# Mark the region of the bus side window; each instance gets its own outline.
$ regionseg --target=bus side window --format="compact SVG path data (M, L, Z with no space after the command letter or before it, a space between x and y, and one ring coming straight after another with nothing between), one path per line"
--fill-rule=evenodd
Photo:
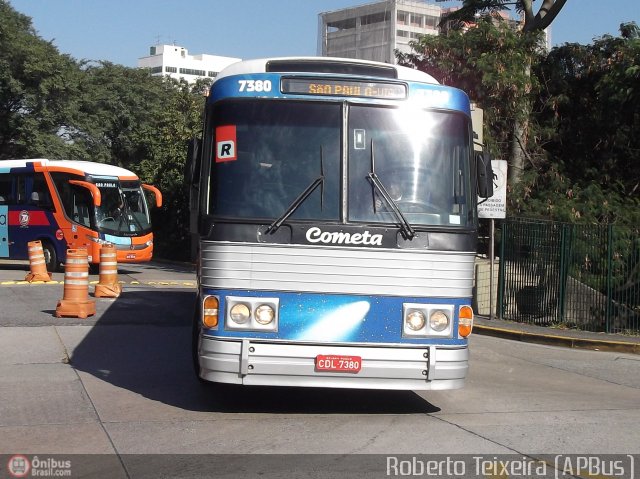
M26 184L27 176L22 174L16 175L15 190L15 204L27 204Z
M8 173L0 174L0 205L5 205L10 204L11 200L11 177Z
M32 191L30 199L30 203L40 208L48 210L52 210L53 206L49 189L43 174L35 174Z
M87 227L91 227L90 213L91 196L90 192L86 189L82 187L73 185L71 189L73 201L73 214L72 219L76 222Z

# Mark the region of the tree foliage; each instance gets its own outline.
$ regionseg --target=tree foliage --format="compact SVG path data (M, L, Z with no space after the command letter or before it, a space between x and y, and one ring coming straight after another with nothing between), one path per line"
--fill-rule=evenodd
M0 159L37 155L42 152L60 154L66 149L64 138L58 134L71 116L78 89L78 64L67 55L61 55L54 46L38 37L32 27L30 18L18 13L4 0L0 0L0 94Z
M603 36L589 45L568 44L555 48L535 69L543 88L536 108L539 124L544 126L541 136L548 156L553 161L522 198L537 205L537 210L541 211L541 192L547 191L555 193L555 200L547 204L546 210L565 219L637 224L640 216L640 31L635 23L621 25L619 37Z
M462 23L474 22L477 16L499 12L504 10L508 10L514 7L516 12L524 19L522 31L525 33L545 30L554 20L566 3L566 0L543 0L537 12L534 11L534 0L463 0L460 9L447 16L447 20Z

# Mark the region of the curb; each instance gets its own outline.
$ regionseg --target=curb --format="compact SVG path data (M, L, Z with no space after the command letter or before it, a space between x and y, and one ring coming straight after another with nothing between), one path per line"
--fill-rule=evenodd
M640 343L606 340L580 338L527 332L486 326L482 325L474 324L473 331L479 334L501 338L554 346L560 346L570 348L617 352L633 354L640 354Z

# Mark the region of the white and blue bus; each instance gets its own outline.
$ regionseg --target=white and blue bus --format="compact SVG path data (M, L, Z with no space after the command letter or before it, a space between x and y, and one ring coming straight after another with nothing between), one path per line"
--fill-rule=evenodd
M244 61L229 66L218 75L207 98L202 139L191 143L187 179L191 191L192 231L197 236L199 285L193 327L193 362L200 379L222 384L422 390L462 388L468 368L468 337L473 326L472 289L477 232L477 196L491 195L490 163L484 154L474 154L469 98L462 91L439 84L428 74L400 66L347 59L302 57Z

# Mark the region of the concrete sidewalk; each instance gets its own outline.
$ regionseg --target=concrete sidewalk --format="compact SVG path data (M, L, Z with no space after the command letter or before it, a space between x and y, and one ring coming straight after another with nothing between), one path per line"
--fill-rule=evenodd
M615 334L599 333L570 329L563 329L502 320L475 316L473 333L508 339L550 345L574 348L604 351L611 351L634 354L640 354L640 336L626 336Z

